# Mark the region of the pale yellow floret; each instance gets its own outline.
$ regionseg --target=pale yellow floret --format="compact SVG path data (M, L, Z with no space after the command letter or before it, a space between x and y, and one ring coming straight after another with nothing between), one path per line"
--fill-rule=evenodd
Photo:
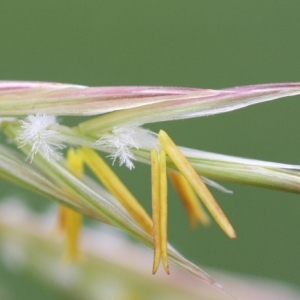
M151 219L147 213L144 209L112 170L104 161L98 154L97 152L87 147L83 147L77 150L77 151L84 161L108 190L114 195L143 229L148 233L152 235L153 224Z
M128 212L146 232L153 236L154 244L154 249L153 274L157 272L161 260L167 274L169 274L167 231L167 177L166 156L168 155L177 168L179 172L169 171L169 174L189 214L190 222L194 227L198 221L205 225L209 223L209 219L197 198L198 195L204 204L220 226L232 239L236 236L234 230L221 209L199 176L174 143L164 131L160 131L158 136L162 149L159 153L155 148L151 152L152 188L152 220L144 209L112 170L98 154L95 150L85 147L80 148L75 152L73 149L69 150L67 158L69 170L77 177L81 177L83 172L83 161L89 167L103 184L120 202ZM78 247L78 242L81 223L81 215L76 212L64 207L60 208L60 226L66 231L66 256L68 260L72 260L78 257L79 252Z
M210 219L206 213L193 189L183 175L178 172L170 171L169 170L168 174L183 203L183 204L187 211L191 227L195 228L199 222L204 225L208 225L210 223Z
M218 224L225 233L231 238L235 238L236 234L232 226L216 201L208 189L199 176L175 144L171 139L165 132L161 130L158 135L159 140L163 148L174 164L181 173L186 179L207 208Z

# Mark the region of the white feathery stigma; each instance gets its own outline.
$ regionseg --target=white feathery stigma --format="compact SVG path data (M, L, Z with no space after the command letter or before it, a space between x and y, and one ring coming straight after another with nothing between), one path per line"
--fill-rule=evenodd
M121 127L114 127L111 132L103 135L99 140L95 142L95 145L100 146L104 148L111 153L108 157L109 157L115 162L118 157L119 161L119 166L125 164L130 170L134 168L133 160L137 160L131 150L133 148L137 150L143 146L145 146L149 141L153 141L152 135L150 131L144 129L135 124Z
M31 145L31 150L29 154L30 162L32 162L35 154L39 152L48 160L58 160L60 157L60 153L56 151L60 150L65 147L61 142L61 138L59 133L57 130L58 124L56 120L55 116L51 116L43 114L38 113L35 115L31 115L27 116L25 120L20 120L21 125L21 129L18 133L16 139L21 145L18 147L22 147L26 145Z

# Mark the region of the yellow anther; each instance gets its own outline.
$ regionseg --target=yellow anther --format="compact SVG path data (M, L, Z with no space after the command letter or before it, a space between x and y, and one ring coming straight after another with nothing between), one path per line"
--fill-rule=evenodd
M160 219L160 177L159 166L158 153L154 148L151 152L151 166L152 188L152 210L153 228L154 250L154 255L153 268L152 273L155 274L159 266L161 258L161 242Z
M165 270L169 275L169 268L167 250L167 185L166 162L166 155L164 150L160 151L159 156L157 152L154 148L151 152L152 185L152 207L153 229L154 247L154 251L153 274L155 274L159 266L160 261L161 259Z
M147 213L144 209L117 176L112 170L97 153L97 152L87 147L83 147L79 149L78 148L77 152L88 166L94 173L103 184L120 202L131 215L146 232L152 235L153 224L151 219Z
M67 166L69 170L73 174L78 178L81 178L84 172L84 170L83 161L81 157L74 149L70 148L67 153Z
M235 238L236 234L232 226L222 210L208 189L199 176L178 148L171 139L165 132L161 130L158 135L159 140L163 148L166 152L177 168L186 179L207 208L218 224L223 230L230 238Z
M167 209L167 181L166 160L166 154L164 150L162 150L161 149L159 158L160 176L160 211L161 219L160 217L161 245L161 253L163 265L165 270L168 275L169 273L169 269L167 249L167 218L168 214Z
M194 228L197 226L198 222L202 223L203 225L207 225L210 223L210 219L204 210L197 196L192 188L188 182L183 175L178 172L169 171L168 174L184 205L188 214L191 227Z
M71 262L80 258L79 243L81 224L82 226L82 215L79 213L69 208L64 206L59 206L59 230L65 233L65 253L64 258L67 263ZM67 156L67 167L72 174L79 178L83 175L83 163L81 157L77 155L74 149L69 149Z
M79 213L71 209L67 208L65 208L67 212L66 225L66 247L64 260L68 263L78 259L80 259L79 240L80 236L80 232L82 224L82 215Z

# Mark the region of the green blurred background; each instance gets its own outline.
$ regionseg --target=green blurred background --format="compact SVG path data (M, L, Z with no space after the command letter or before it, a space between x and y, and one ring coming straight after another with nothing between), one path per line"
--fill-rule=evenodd
M242 85L277 82L300 81L299 69L300 31L300 2L296 0L284 1L259 0L245 1L97 1L12 1L0 2L0 78L8 80L33 80L72 83L92 86L139 85L185 86L217 89ZM213 191L238 232L238 239L232 242L214 225L208 228L191 231L184 212L174 192L170 190L170 242L187 257L198 264L237 272L283 280L300 286L300 260L299 256L300 238L299 216L300 198L296 195L227 183L222 183L234 192L233 196ZM153 131L162 128L168 132L178 144L209 151L233 155L280 162L300 164L298 136L299 96L259 105L222 115L189 120L148 125ZM137 164L135 170L130 172L125 168L116 168L121 177L146 207L150 209L150 172L148 166ZM1 182L0 192L3 197L17 193L36 206L44 207L50 202ZM1 265L0 278L5 276L7 282L18 283L23 292L35 283L28 279L25 283L20 276L9 277Z

